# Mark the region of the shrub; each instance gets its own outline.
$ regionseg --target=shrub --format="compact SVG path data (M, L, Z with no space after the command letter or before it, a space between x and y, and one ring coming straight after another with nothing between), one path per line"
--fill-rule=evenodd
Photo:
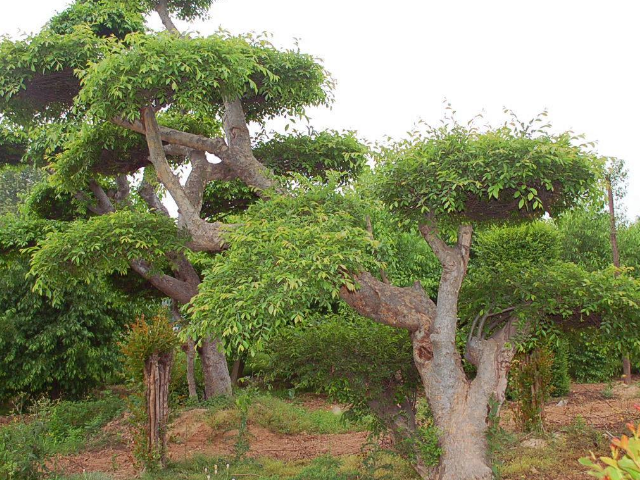
M514 395L517 400L515 412L515 420L520 429L524 431L537 431L543 428L544 403L549 398L551 387L553 355L546 347L536 348L532 353L519 354L513 363L511 372Z
M332 400L349 405L349 416L356 418L368 417L372 421L368 424L374 433L391 432L394 438L394 447L399 454L415 462L420 455L423 464L432 465L438 462L437 431L433 428L428 413L420 424L415 423L417 413L415 393L419 384L418 374L413 363L412 348L409 336L406 332L383 325L361 317L345 307L337 312L320 316L307 327L288 330L270 343L269 350L271 359L269 380L290 382L295 388L327 394Z
M607 382L620 376L621 370L621 365L620 356L615 349L613 345L605 340L599 331L592 329L587 329L570 334L569 339L569 371L572 378L581 383L588 383Z

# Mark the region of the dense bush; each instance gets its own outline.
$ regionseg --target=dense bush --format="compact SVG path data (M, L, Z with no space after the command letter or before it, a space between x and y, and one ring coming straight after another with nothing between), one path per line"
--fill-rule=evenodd
M32 292L33 280L25 277L29 270L28 260L23 256L5 256L0 258L0 264L3 273L0 277L0 402L8 402L18 395L32 397L45 393L55 396L82 396L90 389L111 380L118 372L120 365L117 343L125 324L129 321L136 307L135 302L122 302L120 297L100 286L84 286L65 292L58 304L54 306L47 298Z
M621 374L621 366L620 355L616 353L614 346L600 335L597 330L589 329L572 333L569 338L569 371L571 376L576 382L585 383L607 382L613 379L618 379Z
M548 348L538 347L530 353L520 354L515 358L511 371L513 393L516 399L515 417L516 423L520 429L527 432L542 430L544 419L544 404L550 395L552 375L553 354Z
M555 397L559 397L568 395L570 391L571 379L569 372L569 352L570 346L568 341L565 336L558 338L557 342L551 347L553 354L553 364L551 368L551 395Z

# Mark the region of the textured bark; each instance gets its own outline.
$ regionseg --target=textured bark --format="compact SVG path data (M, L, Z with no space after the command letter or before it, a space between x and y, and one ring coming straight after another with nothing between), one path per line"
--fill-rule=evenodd
M231 376L231 381L232 385L238 385L239 381L242 377L245 365L245 361L244 358L239 358L234 361Z
M155 9L159 16L163 24L168 31L174 34L179 35L180 33L170 17L168 9L167 0L159 0L157 4Z
M205 400L213 398L217 396L232 396L232 386L227 363L225 355L218 350L218 340L207 339L202 341L199 351L201 358L201 362L205 387Z
M429 223L420 226L420 231L442 264L442 274L435 306L418 286L411 289L392 287L376 280L369 274L361 274L358 278L361 288L356 292L341 291L341 297L360 313L379 322L411 331L414 361L422 380L435 424L442 433L440 441L443 452L437 469L429 469L420 464L416 470L424 478L443 480L490 480L493 476L487 448L488 413L495 402L499 405L504 401L508 372L514 352L512 348L507 346L517 330L517 322L506 315L510 309L498 313L507 322L487 339L481 332L469 340L466 356L477 366L477 375L472 381L467 378L462 368L461 357L456 347L456 336L459 292L467 270L473 228L465 224L459 228L457 245L449 246L439 236L434 222L430 219ZM410 421L403 428L411 429ZM399 432L403 426L396 425Z
M189 397L196 400L198 399L195 376L195 342L190 338L184 346L185 351L187 359L187 378Z
M169 410L168 404L170 376L173 357L172 351L162 353L154 353L145 361L144 374L147 418L146 427L148 453L152 456L158 455L162 465L166 466L166 450L167 442L166 435Z
M200 218L199 210L191 201L185 189L180 183L178 176L174 174L166 158L155 114L152 108L148 107L142 110L146 137L150 155L150 159L155 168L158 178L167 189L176 203L182 220L192 237L190 248L196 251L204 251L219 252L225 248L225 243L222 234L225 225L220 222L209 223Z
M435 304L426 294L418 282L412 287L397 287L379 281L367 271L355 277L360 286L357 291L351 292L344 286L340 293L342 299L361 314L374 320L394 327L406 329L412 332L421 328L428 328L435 314Z

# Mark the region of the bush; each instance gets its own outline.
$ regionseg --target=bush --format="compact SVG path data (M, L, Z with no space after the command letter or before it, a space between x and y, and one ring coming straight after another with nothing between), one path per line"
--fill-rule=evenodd
M524 432L541 430L543 426L544 403L549 398L551 386L553 358L553 354L547 348L541 347L530 353L518 355L513 363L511 371L513 392L517 400L515 412L516 423Z
M569 371L571 376L576 382L583 383L588 383L607 382L615 378L619 378L621 373L621 357L614 348L612 344L603 339L602 334L596 330L592 329L586 329L572 333L569 337Z
M420 384L419 377L413 362L412 348L409 336L406 332L383 325L361 317L345 307L336 313L320 316L306 328L291 329L274 340L268 348L271 359L269 380L291 383L295 388L327 394L332 400L349 405L349 417L370 419L370 427L374 433L391 432L394 438L394 447L399 454L413 461L419 454L426 465L436 465L440 454L437 445L437 433L428 414L416 425L410 419L417 419L416 394ZM398 418L407 420L406 425L399 426Z
M31 410L31 414L19 423L13 423L0 428L0 478L14 480L33 480L41 478L46 472L45 463L47 456L57 453L69 453L77 451L85 447L91 436L99 432L100 428L117 416L123 410L124 402L119 398L108 393L101 398L79 402L63 402L55 403L45 400L35 403Z

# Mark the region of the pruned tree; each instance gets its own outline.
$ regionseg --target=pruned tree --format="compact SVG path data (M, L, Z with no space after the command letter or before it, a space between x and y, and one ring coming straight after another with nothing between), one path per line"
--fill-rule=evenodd
M39 290L55 298L57 286L88 281L113 273L135 272L161 292L183 306L197 295L201 277L196 256L216 256L228 246L222 234L234 226L224 223L225 214L242 209L258 198L267 198L282 189L276 174L285 175L297 170L308 175L322 172L324 164L350 175L362 166L365 148L350 133L324 132L267 139L257 143L249 131L249 122L261 123L276 116L302 115L306 107L330 103L332 80L316 59L297 50L279 50L263 38L218 34L206 38L180 34L171 19L171 14L187 21L205 14L212 2L197 0L122 1L118 0L79 0L51 20L39 34L17 41L4 40L0 46L0 113L23 127L29 136L26 160L46 166L54 196L67 195L88 215L74 218L69 228L46 237L35 251L32 266ZM206 396L232 393L225 358L215 338L197 337L205 368ZM144 13L157 11L169 32L153 33L144 28ZM162 198L168 193L178 206L178 220L171 219Z

